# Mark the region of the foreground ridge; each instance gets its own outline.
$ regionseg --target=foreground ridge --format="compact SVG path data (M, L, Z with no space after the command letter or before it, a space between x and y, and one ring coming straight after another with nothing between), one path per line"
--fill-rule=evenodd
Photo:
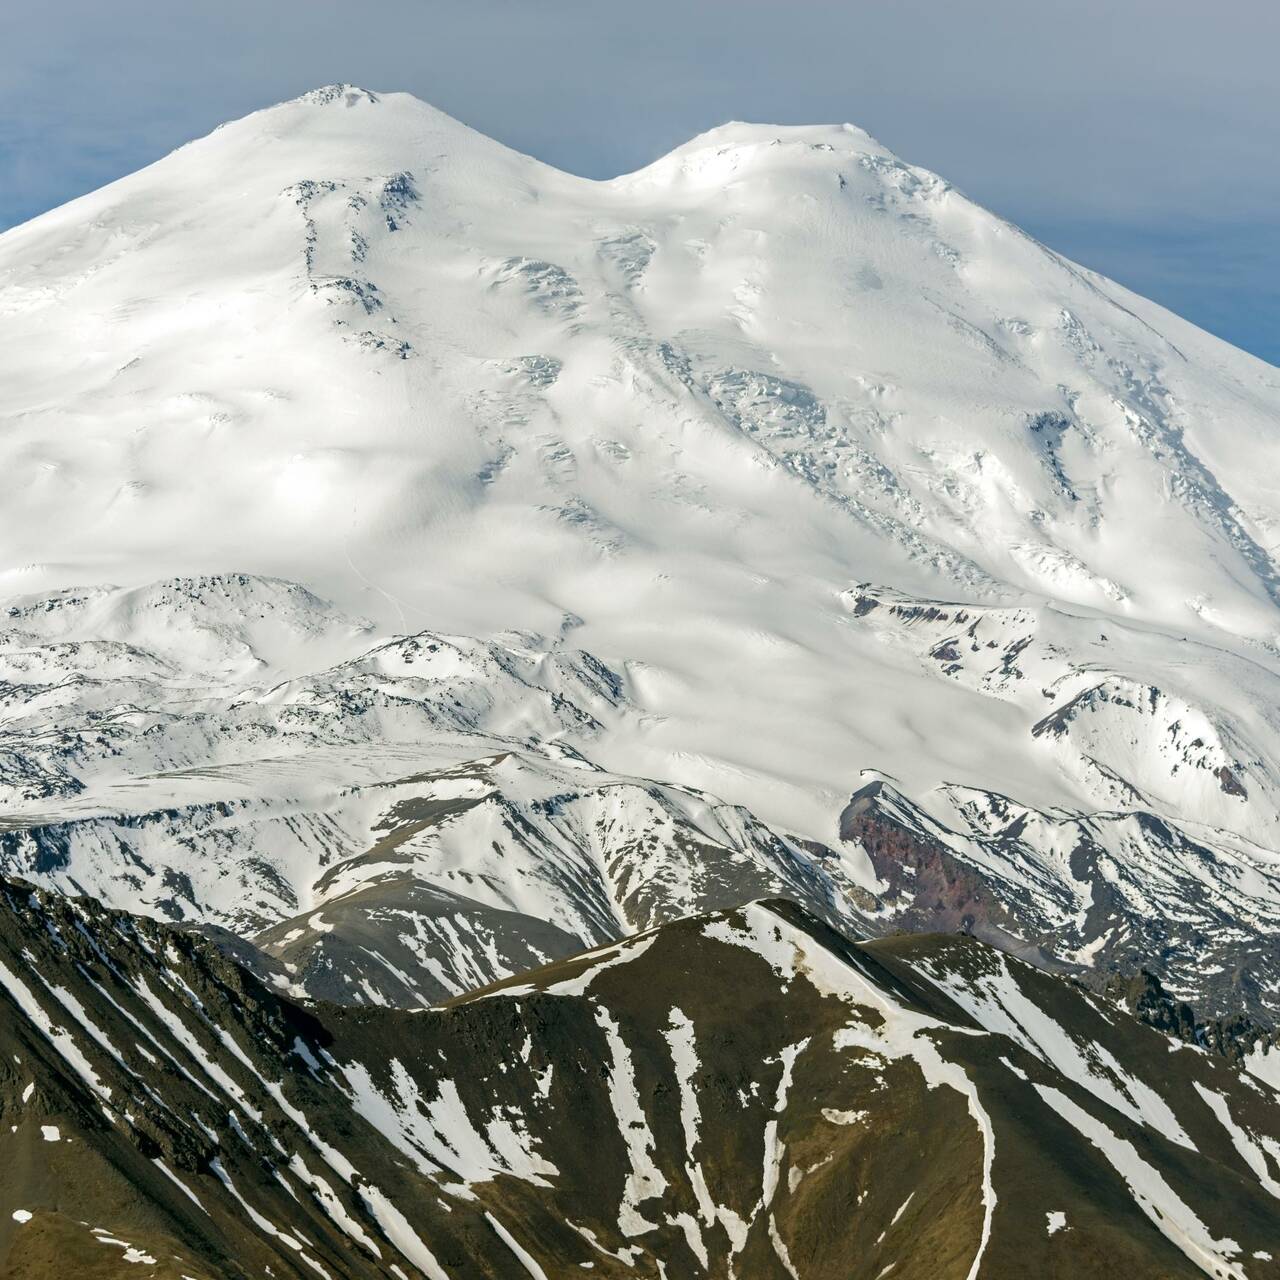
M7 1277L51 1277L81 1266L100 1276L325 1276L502 1277L529 1275L830 1277L893 1274L910 1277L1104 1276L1120 1266L1136 1277L1217 1276L1251 1280L1280 1274L1273 1252L1280 1182L1280 1074L1260 1061L1256 1075L1171 1040L1079 988L1003 956L971 938L927 936L853 944L794 905L776 900L673 923L420 1012L299 1005L272 992L199 936L10 881L0 884L0 1197L0 1266Z

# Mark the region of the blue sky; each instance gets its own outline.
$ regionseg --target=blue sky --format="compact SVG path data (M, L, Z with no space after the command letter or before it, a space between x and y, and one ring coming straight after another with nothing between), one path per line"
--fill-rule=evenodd
M586 0L191 0L46 0L40 7L13 3L0 18L0 227L12 225L142 165L227 119L333 80L412 92L485 132L567 170L604 177L638 167L705 128L732 118L788 123L852 120L911 161L931 168L1068 256L1096 268L1273 363L1280 364L1280 7L1274 0L1069 0L916 0L634 1Z

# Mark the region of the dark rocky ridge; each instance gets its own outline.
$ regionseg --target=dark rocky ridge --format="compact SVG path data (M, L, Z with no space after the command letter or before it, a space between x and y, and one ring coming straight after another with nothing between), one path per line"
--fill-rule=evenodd
M0 881L0 1275L42 1280L77 1270L109 1277L388 1276L504 1280L520 1275L828 1277L877 1276L964 1280L981 1251L980 1277L1110 1276L1118 1266L1139 1280L1202 1275L1170 1229L1206 1234L1213 1274L1262 1280L1280 1272L1264 1255L1275 1242L1280 1114L1276 1092L1220 1059L1185 1049L1083 990L961 937L902 937L855 945L792 904L768 903L676 923L422 1012L297 1004L274 993L198 934ZM1131 1150L1182 1203L1143 1204L1095 1136Z
M1136 1017L1165 1034L1219 1055L1234 1063L1240 1063L1254 1051L1280 1046L1280 1032L1272 1025L1260 1022L1244 1014L1202 1020L1188 1003L1170 998L1155 974L1142 968L1136 974L1112 976L1100 985L1103 994L1119 1003Z

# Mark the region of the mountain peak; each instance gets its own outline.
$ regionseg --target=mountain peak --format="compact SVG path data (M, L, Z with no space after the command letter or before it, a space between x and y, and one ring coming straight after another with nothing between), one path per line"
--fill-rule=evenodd
M372 92L348 83L336 83L319 87L299 95L293 102L324 106L340 103L349 108L366 103L370 105L380 103L380 96Z
M753 121L731 120L700 133L681 146L677 151L734 146L764 145L773 147L794 144L818 147L827 146L845 151L885 151L884 147L868 132L850 123L825 123L781 124Z
M642 169L617 181L625 184L629 179L691 182L713 187L721 182L825 161L835 164L860 156L870 155L892 159L891 153L870 134L851 124L783 125L737 121L730 121L699 134Z
M1065 950L1096 963L1095 942L1157 906L1187 921L1187 885L1221 885L1198 930L1248 939L1223 962L1267 950L1275 893L1265 859L1280 821L1280 722L1256 710L1280 705L1277 397L1248 358L1060 258L850 127L726 124L628 178L592 183L515 154L411 97L337 85L268 110L0 239L0 343L12 374L0 380L0 539L10 563L46 566L11 583L42 600L93 581L121 583L73 634L32 632L7 658L9 785L42 819L61 819L130 774L156 813L197 795L293 794L294 782L251 763L282 749L321 756L334 793L369 777L365 743L399 740L423 769L442 760L433 733L470 734L447 749L471 760L549 736L620 777L678 780L679 800L652 800L627 783L636 829L683 829L697 848L752 849L756 865L881 896L890 882L905 913L924 882L950 884L955 859L1014 886L984 913L999 929L1072 939ZM566 635L594 659L560 672L561 654L507 664L509 700L472 697L478 681L446 672L451 647L413 663L391 654L324 676L362 635L282 589L129 591L144 582L218 581L233 566L260 582L291 580L387 633ZM274 924L293 917L333 852L318 836L282 834L276 880L261 874L263 837L246 818L220 848ZM1131 897L1084 917L1092 885L1064 854L1030 879L1019 868L1101 828L1096 811L1123 812L1095 866L1180 871L1139 877ZM859 768L895 779L827 860ZM341 840L351 859L378 845L376 802L359 798ZM189 858L180 820L136 856L160 876ZM78 685L85 664L69 645L110 642L120 678ZM266 702L241 688L279 670L311 679ZM212 703L179 715L172 690L213 677ZM807 845L771 844L742 813ZM1204 992L1208 970L1183 974L1179 991ZM87 829L77 849L120 849ZM235 770L194 783L187 774L211 764ZM583 941L614 928L609 909ZM326 821L347 801L316 800Z

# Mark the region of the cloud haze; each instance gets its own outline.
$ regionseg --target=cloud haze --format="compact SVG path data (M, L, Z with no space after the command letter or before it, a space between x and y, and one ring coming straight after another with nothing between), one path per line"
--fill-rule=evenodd
M177 5L150 0L54 0L45 7L9 8L0 55L0 226L10 225L136 168L227 119L334 79L412 92L485 132L567 170L604 177L642 165L701 130L730 118L794 123L852 119L909 160L930 167L1048 243L1270 360L1280 364L1280 165L1278 159L1280 8L1268 0L1226 0L1212 7L1184 0L1077 0L1060 6L1011 0L902 0L873 4L814 0L623 4L583 0L377 0L362 5L321 0L225 0Z

